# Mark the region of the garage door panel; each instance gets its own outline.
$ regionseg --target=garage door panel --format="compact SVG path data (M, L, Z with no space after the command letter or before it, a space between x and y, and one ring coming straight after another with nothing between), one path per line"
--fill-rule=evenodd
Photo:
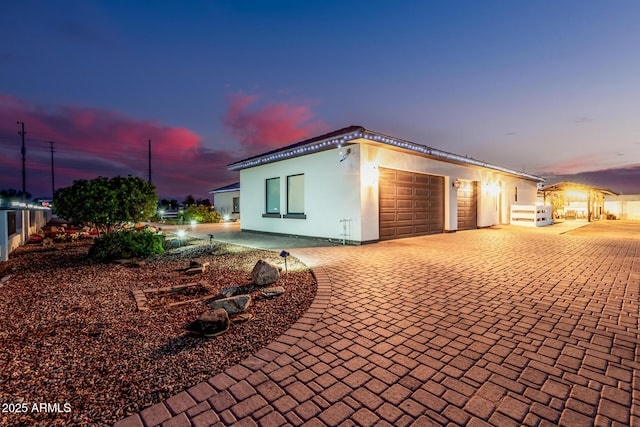
M442 232L444 228L444 181L443 177L380 168L379 177L379 237L383 240Z
M458 225L458 230L473 229L477 228L477 182L463 181L458 189L457 200L457 207L458 211L457 215Z
M410 200L406 200L400 199L396 201L396 207L399 209L412 209L413 207L413 201L409 199Z

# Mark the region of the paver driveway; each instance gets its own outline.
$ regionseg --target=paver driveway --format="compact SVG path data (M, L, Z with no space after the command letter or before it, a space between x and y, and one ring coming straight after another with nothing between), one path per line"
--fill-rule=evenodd
M528 425L640 425L638 332L640 273L640 240L618 240L561 235L509 226L394 241L365 246L298 249L291 251L315 269L319 283L318 295L308 314L286 334L250 358L205 382L122 421L121 425L214 425L271 426L290 425L329 426Z

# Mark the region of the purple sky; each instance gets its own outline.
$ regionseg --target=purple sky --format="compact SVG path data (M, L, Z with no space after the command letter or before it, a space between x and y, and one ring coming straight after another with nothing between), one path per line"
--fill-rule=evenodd
M147 176L147 140L152 139L153 180L161 197L182 199L188 194L209 198L209 190L238 180L238 173L225 170L229 162L349 125L361 125L371 130L557 180L574 179L627 194L640 192L640 55L636 54L640 33L638 1L391 1L147 2L85 0L3 2L0 21L0 188L21 188L19 120L26 122L27 190L35 196L51 196L49 141L55 141L56 187L69 186L74 179L121 175Z

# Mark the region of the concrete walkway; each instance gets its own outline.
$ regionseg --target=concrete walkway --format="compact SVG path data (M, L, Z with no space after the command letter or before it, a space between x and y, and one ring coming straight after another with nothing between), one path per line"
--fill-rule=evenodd
M574 236L511 226L391 241L368 246L295 249L290 252L314 268L318 281L318 294L310 310L288 332L240 364L165 401L117 423L118 426L284 426L409 426L450 425L539 426L640 425L639 342L640 240Z

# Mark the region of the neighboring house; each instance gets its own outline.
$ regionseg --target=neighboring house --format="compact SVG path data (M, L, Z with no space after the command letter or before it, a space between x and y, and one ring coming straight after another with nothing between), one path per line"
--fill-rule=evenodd
M51 210L47 207L37 206L21 202L13 202L2 199L0 202L0 261L7 261L10 253L20 246L25 244L29 239L30 235L35 233L46 225L51 216Z
M229 185L212 190L209 193L213 195L213 200L214 210L220 213L222 217L225 221L232 220L236 220L240 218L240 182Z
M229 170L240 171L241 201L243 211L242 229L291 235L308 236L362 243L428 234L478 228L509 222L511 204L535 205L537 186L542 178L367 130L358 126L352 126L230 164Z
M640 194L633 195L609 195L605 197L605 211L610 214L614 215L616 219L627 220L640 220Z

